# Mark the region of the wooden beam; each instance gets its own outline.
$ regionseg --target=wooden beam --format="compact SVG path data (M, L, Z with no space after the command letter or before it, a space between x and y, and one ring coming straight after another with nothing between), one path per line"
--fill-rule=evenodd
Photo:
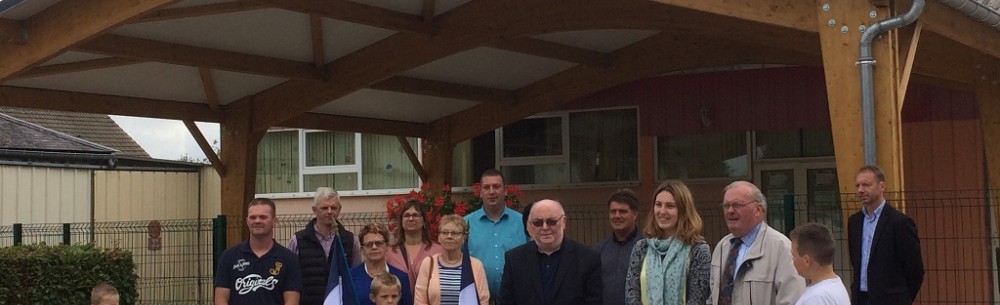
M221 160L206 139L203 134L197 126L194 121L188 120L182 120L186 127L210 162L213 167L220 176L225 176L226 173L225 168Z
M897 94L899 101L899 103L901 110L904 105L906 93L910 80L914 61L916 57L916 53L922 30L922 22L917 21L912 34L909 38L909 44L900 76L900 81Z
M199 72L209 109L214 110L219 110L219 100L214 81L214 77L212 76L211 69L208 68L200 67Z
M993 57L1000 58L1000 31L972 18L965 16L960 12L938 1L926 1L925 6L919 20L923 22L925 30L937 33L966 46L970 47Z
M519 38L501 41L490 46L492 47L515 52L528 54L597 67L605 67L610 63L611 59L606 53L576 47L532 38Z
M72 1L60 1L29 18L26 22L27 41L23 44L4 44L0 45L0 82L7 81L15 75L40 64L79 43L101 34L135 17L178 1L177 0L74 0Z
M323 36L322 21L322 17L315 14L310 14L310 29L313 58L313 65L318 68L323 66L326 63Z
M328 18L384 28L403 32L429 34L431 29L424 22L422 16L417 16L346 0L257 0L275 7L307 14L316 14Z
M213 111L203 104L175 101L98 94L5 86L0 86L0 105L13 107L43 109L76 112L107 114L143 117L182 120L189 120L207 122L220 122L222 115L222 111Z
M467 100L497 103L511 103L514 99L514 93L508 90L483 87L471 85L457 84L438 81L401 76L396 76L370 86L371 89L440 97Z
M131 21L130 23L140 23L158 21L205 16L247 11L267 8L271 6L260 3L251 1L236 1L232 2L216 3L177 8L168 8L154 11L144 15L141 17Z
M435 0L424 0L423 5L422 14L424 23L429 25L433 23L433 19L435 15Z
M4 19L0 19L0 44L23 44L26 42L23 35L23 31L25 28L23 23L19 21Z
M414 151L410 145L406 137L400 136L396 136L403 150L407 156L411 164L417 172L422 182L423 181L427 181L428 177L428 173L421 164L419 159Z
M985 66L989 61L991 57L969 47L958 43L934 32L928 31L925 25L920 35L919 50L914 54L913 73L929 78L944 80L955 83L960 83L971 88L978 78L977 67Z
M430 135L430 126L427 124L397 121L325 114L311 113L305 113L274 126L297 128L329 130L368 133L424 138Z
M683 8L751 21L809 32L816 32L816 21L817 15L812 1L790 0L756 0L752 1L740 0L700 0L696 1L686 0L648 0L655 2Z
M282 59L186 45L108 34L96 38L80 45L77 49L84 51L134 59L167 63L197 67L203 67L222 70L312 81L324 79L323 73L309 63L304 63Z
M61 74L101 69L142 63L143 61L133 59L116 57L109 57L97 59L80 61L61 64L57 64L35 67L18 75L13 79L20 79Z
M817 55L800 53L793 50L782 49L769 45L719 39L706 40L704 36L686 31L666 31L612 53L616 60L607 69L580 65L527 86L516 91L517 100L510 105L484 103L433 122L434 129L449 130L451 143L458 143L531 115L548 110L592 93L633 81L669 72L709 66L762 63L818 66L820 61Z
M266 132L253 127L256 123L253 117L252 108L245 104L239 104L227 111L220 125L221 158L227 164L225 175L221 175L221 213L227 217L230 229L227 230L227 245L234 245L247 239L247 227L244 223L247 212L247 205L256 193L255 187L257 162L258 144Z
M508 0L504 1L472 1L435 18L435 36L429 39L426 35L402 32L389 37L327 64L325 69L331 75L326 81L315 83L292 80L254 94L252 100L261 126L272 126L336 99L432 61L462 51L516 37L527 37L550 32L614 28L665 28L679 24L704 24L709 15L670 7L646 1L630 2L595 0L540 1L532 0ZM400 56L400 50L406 50L407 56Z

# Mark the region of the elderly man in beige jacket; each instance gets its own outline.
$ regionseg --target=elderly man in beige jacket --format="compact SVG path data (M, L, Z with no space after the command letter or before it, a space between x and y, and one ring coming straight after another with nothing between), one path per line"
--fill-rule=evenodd
M725 188L723 207L727 226L731 233L720 240L716 247L712 258L711 281L712 293L707 303L714 305L793 305L802 293L805 286L805 280L798 276L792 262L789 239L763 222L766 216L766 199L758 188L748 181L735 181Z

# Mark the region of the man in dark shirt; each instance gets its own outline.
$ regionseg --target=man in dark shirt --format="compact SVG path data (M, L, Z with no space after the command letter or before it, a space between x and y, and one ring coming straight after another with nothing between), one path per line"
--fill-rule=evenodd
M268 199L258 198L249 202L246 222L250 232L249 240L228 249L221 255L214 281L214 305L299 305L300 292L302 285L298 260L296 255L273 240L273 229L276 223L274 202Z
M608 200L609 220L613 234L595 245L594 250L600 253L602 264L602 277L604 281L603 299L605 304L622 304L625 300L625 282L632 250L637 240L644 238L643 234L637 229L636 222L639 210L638 200L633 191L629 189L621 189L612 194Z
M552 200L540 200L533 205L528 216L529 232L533 240L506 252L498 305L590 305L603 304L602 296L601 261L598 253L574 241L564 238L564 234L567 223L565 212L560 203Z

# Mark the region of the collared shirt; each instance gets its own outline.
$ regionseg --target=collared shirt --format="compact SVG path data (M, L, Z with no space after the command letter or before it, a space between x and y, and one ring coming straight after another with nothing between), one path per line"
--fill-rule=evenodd
M301 272L296 255L276 242L272 246L265 254L259 257L254 253L246 241L226 250L221 256L214 280L214 286L229 289L229 298L230 304L260 305L282 305L285 291L301 291L302 287Z
M504 253L509 250L521 245L527 241L524 231L524 225L521 214L514 210L505 207L498 221L494 222L486 213L484 209L480 209L466 216L465 220L469 223L469 237L467 242L471 256L479 259L483 264L488 283L490 294L494 296L499 296L504 264Z
M747 234L740 238L742 242L736 262L736 267L734 270L734 281L736 275L739 274L739 270L743 263L753 243L763 224L763 222L759 223L752 229Z
M643 234L636 228L629 234L624 241L619 241L614 234L606 239L599 242L593 249L600 254L602 262L603 296L604 304L619 304L625 300L625 283L627 275L631 253L637 241L644 238Z
M550 254L546 254L540 251L536 254L539 256L539 265L540 277L542 284L544 301L547 302L553 300L555 291L555 279L560 263L559 261L561 256L561 249Z
M864 214L861 250L861 266L859 283L860 283L860 291L868 291L867 280L867 269L869 261L871 248L877 223L879 219L886 202L883 200L870 216L863 206L860 211Z

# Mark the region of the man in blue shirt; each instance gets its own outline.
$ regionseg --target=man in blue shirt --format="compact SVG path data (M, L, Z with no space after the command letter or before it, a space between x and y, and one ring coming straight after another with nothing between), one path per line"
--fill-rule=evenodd
M506 193L504 181L501 173L493 168L482 173L480 182L481 186L480 196L483 202L482 208L466 216L465 220L469 223L469 237L468 244L470 255L482 261L485 271L491 296L498 296L504 268L504 253L509 250L521 245L527 241L521 213L506 207L505 200Z
M214 305L299 305L300 293L302 285L298 259L295 254L273 240L273 229L276 223L274 202L264 198L256 198L249 203L246 222L250 232L250 239L224 251L220 258L214 281Z
M887 204L883 194L886 188L885 173L873 164L861 168L856 175L856 195L863 206L861 210L851 216L848 221L848 243L853 273L851 289L852 305L871 305L882 304L899 305L912 304L923 282L924 270L917 232L914 220Z

